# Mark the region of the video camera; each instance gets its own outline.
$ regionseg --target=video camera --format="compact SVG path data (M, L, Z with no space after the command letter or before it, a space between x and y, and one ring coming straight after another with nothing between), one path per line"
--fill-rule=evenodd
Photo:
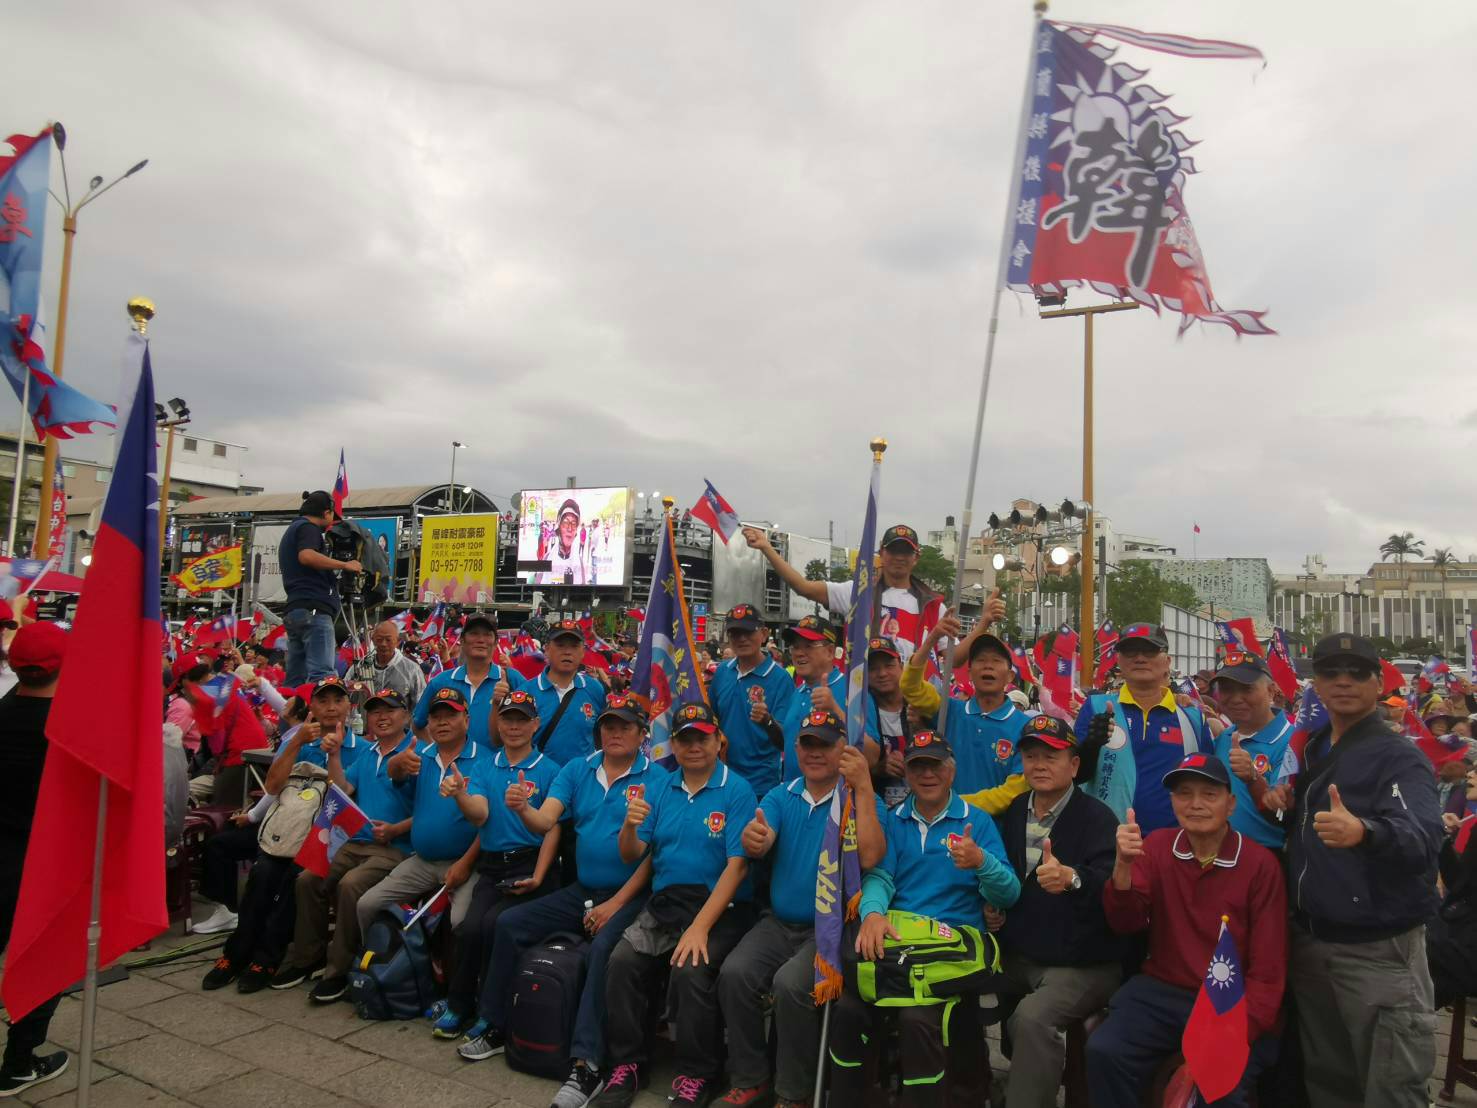
M358 561L363 568L359 574L339 573L339 594L347 602L370 608L379 606L387 600L391 583L388 559L373 535L352 519L338 519L325 531L325 542L330 557L340 561Z

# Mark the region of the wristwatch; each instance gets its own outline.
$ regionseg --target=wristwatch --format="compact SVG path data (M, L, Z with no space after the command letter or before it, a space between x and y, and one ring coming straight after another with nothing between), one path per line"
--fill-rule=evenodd
M1075 870L1069 885L1070 891L1077 891L1081 889L1082 885L1082 881L1079 875Z

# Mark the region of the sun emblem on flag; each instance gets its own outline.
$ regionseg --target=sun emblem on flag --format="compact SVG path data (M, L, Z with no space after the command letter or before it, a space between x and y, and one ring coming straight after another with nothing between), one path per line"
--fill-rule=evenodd
M1229 959L1217 953L1212 959L1207 972L1207 984L1212 987L1220 989L1228 989L1232 987L1237 972L1234 963Z

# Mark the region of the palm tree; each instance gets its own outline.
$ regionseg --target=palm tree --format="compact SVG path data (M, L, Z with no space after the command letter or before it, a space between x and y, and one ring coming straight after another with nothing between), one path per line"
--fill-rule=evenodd
M1399 563L1403 563L1406 556L1411 555L1424 557L1424 540L1417 539L1412 532L1407 531L1399 534L1392 534L1379 548L1382 556L1381 561L1392 556Z
M1449 620L1450 614L1447 604L1447 576L1450 567L1458 563L1459 559L1454 555L1450 548L1436 548L1429 558L1441 578L1442 610L1446 612ZM1443 637L1443 646L1449 650L1450 635Z

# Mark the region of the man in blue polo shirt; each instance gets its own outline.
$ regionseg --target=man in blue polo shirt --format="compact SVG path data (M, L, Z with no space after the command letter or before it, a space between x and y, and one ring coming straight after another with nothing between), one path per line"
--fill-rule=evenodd
M397 783L414 777L410 838L413 852L361 898L356 911L361 930L367 930L378 911L406 900L411 902L446 885L451 891L450 921L454 929L459 927L468 909L478 878L473 868L478 830L488 817L486 782L492 759L489 747L468 737L468 704L461 690L451 685L435 690L427 718L431 742L417 749L413 745L388 761L388 776Z
M770 1097L770 1063L765 1024L766 998L772 994L777 1053L772 1091L781 1103L801 1103L811 1096L822 1014L813 1000L815 944L814 931L817 865L836 789L843 779L854 791L858 855L863 870L874 866L884 857L885 841L880 822L883 810L873 790L869 768L860 751L844 744L844 724L833 712L815 712L800 730L796 746L803 776L769 790L743 832L743 845L750 859L771 858L770 911L765 914L724 961L719 974L718 993L728 1037L728 1075L732 1087L719 1104L744 1108L763 1103Z
M1163 778L1187 756L1197 752L1214 754L1214 745L1202 713L1195 706L1180 707L1168 685L1172 660L1165 633L1157 624L1137 623L1121 629L1118 645L1118 665L1125 682L1116 693L1092 695L1077 716L1074 729L1080 745L1081 767L1077 781L1088 793L1105 802L1122 822L1131 807L1143 832L1178 826Z
M329 755L327 767L331 780L352 797L372 822L340 847L333 859L326 879L305 869L295 878L295 938L270 986L275 989L287 989L322 972L323 978L310 993L310 999L321 1004L339 1000L347 990L347 974L361 941L356 910L360 898L399 864L408 854L413 792L408 782L391 782L388 769L391 758L414 747L415 739L409 728L409 711L400 693L384 688L365 701L366 741L358 758L345 763L343 746ZM329 942L329 899L336 905L337 923Z
M531 803L525 788L509 787L503 801L535 835L547 834L565 817L577 833L576 862L579 880L537 900L504 912L500 918L479 1004L479 1016L489 1024L482 1035L458 1048L463 1059L479 1060L503 1051L509 985L522 951L558 932L583 932L592 937L586 955L586 974L571 1046L572 1072L554 1099L559 1108L579 1108L603 1086L605 973L610 952L646 902L650 862L628 863L622 859L617 840L630 800L662 787L669 775L640 752L647 719L638 702L625 694L613 694L596 722L600 750L563 766L540 804Z
M1274 851L1281 851L1286 837L1286 826L1257 805L1251 789L1258 778L1269 786L1279 778L1293 725L1273 703L1275 685L1268 663L1260 656L1232 647L1218 663L1211 686L1219 709L1233 724L1215 739L1215 753L1231 770L1231 789L1236 802L1230 817L1231 828Z
M784 636L791 653L795 676L802 680L781 720L785 746L781 780L788 781L801 775L795 751L795 743L800 728L813 710L830 711L844 719L846 696L846 679L836 665L836 650L839 640L837 629L826 619L814 615L803 617L796 626L785 631Z
M585 653L584 633L575 620L564 620L554 625L544 645L547 664L544 671L528 686L538 705L541 726L534 745L560 766L589 756L594 748L595 719L603 712L607 697L606 687L596 678L579 672Z
M524 678L515 671L493 662L496 646L496 623L486 614L475 612L466 618L462 631L460 665L431 679L415 708L413 722L418 738L427 739L428 712L436 693L444 687L458 688L469 708L468 736L474 742L484 747L492 742L490 726L495 706L508 691L524 686Z
M969 674L975 690L973 698L952 698L943 725L956 761L955 791L993 816L1004 812L1015 797L1027 791L1017 741L1030 714L1019 709L1006 695L1014 674L1013 654L1007 644L989 632L975 632L968 645ZM924 664L942 635L958 640L962 628L951 611L941 619L904 670L902 688L905 698L925 716L937 717L941 704L941 694L924 678Z
M792 676L766 653L766 629L757 609L752 604L739 604L727 613L726 636L734 655L720 664L708 688L721 730L728 740L727 763L761 796L780 782L784 730L780 722L788 717L796 691Z
M914 735L905 754L905 773L912 796L885 816L886 855L863 879L857 950L862 959L877 960L885 955L885 939L896 936L886 915L889 910L911 912L955 926L981 926L985 907L1011 908L1020 895L1020 881L1010 863L992 818L964 801L953 789L955 758L948 742L925 730ZM898 1008L904 1105L941 1106L946 1062L943 1005ZM837 1104L861 1104L866 1098L865 1051L876 1011L848 988L834 1006L830 1039L832 1097Z
M309 713L306 721L291 732L275 755L263 783L263 792L269 796L277 796L285 785L295 764L305 762L327 769L331 753L337 752L345 766L351 765L370 748L370 743L354 735L347 725L351 703L346 685L340 677L333 675L315 682L309 701Z

